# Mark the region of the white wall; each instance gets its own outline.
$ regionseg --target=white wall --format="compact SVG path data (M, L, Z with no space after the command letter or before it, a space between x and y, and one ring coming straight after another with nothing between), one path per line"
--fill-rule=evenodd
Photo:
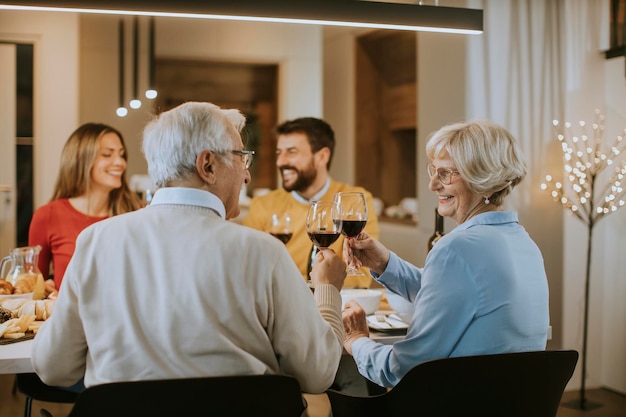
M69 135L76 127L78 123L78 15L73 13L54 14L37 12L0 11L0 41L19 42L34 44L34 183L34 202L37 207L50 199L57 173L62 146Z
M332 126L335 133L336 141L334 156L330 172L331 176L338 180L354 185L355 179L355 159L351 156L355 154L355 84L354 80L355 68L355 36L362 31L353 29L336 27L325 27L323 31L323 118Z
M599 316L595 323L602 324L596 326L600 328L602 349L597 353L601 359L599 378L601 384L612 388L626 394L626 302L626 258L624 250L626 246L626 209L622 209L603 220L598 226L602 250L598 252L600 256L596 258L598 262L605 266L602 271L602 275L605 279L603 285ZM626 61L624 57L607 60L604 67L605 73L604 96L606 100L605 105L607 139L613 139L618 135L626 136Z

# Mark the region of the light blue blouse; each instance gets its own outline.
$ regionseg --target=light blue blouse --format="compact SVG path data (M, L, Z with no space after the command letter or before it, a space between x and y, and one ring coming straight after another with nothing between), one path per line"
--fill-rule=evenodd
M353 355L361 374L381 386L392 387L415 365L432 359L508 352L545 350L549 324L547 279L541 252L523 227L519 225L517 212L487 212L473 217L440 239L427 256L424 268L418 268L392 254L384 274L373 277L387 288L414 302L415 310L405 339L392 345L384 345L362 337L353 344Z

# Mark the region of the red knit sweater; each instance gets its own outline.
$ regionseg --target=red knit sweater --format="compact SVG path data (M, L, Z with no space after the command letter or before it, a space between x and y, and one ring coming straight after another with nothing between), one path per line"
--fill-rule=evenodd
M107 218L108 217L94 217L83 214L74 208L67 199L57 199L37 209L32 218L29 230L29 246L40 245L42 249L39 255L38 266L46 280L50 275L50 266L52 262L55 285L59 290L67 266L75 249L75 243L79 234L83 229L92 224Z

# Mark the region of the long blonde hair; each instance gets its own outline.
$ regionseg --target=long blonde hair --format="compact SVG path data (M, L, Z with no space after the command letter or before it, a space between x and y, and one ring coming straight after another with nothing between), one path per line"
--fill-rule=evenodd
M62 151L59 171L51 201L63 198L71 198L80 196L89 192L91 187L91 172L99 151L101 137L109 132L117 135L126 150L122 134L113 127L98 123L86 123L77 128L70 136L66 142ZM132 211L142 207L142 203L137 195L130 191L125 170L122 176L122 187L110 191L108 208L111 216ZM127 161L127 153L124 152L123 158Z

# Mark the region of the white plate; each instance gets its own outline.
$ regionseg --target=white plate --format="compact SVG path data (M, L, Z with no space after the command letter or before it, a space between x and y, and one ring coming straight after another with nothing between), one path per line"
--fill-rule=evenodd
M366 317L369 328L379 331L391 331L404 330L408 329L409 325L401 320L400 318L392 314L393 315L386 316L384 322L378 321L375 315L371 315Z
M31 293L18 294L4 295L0 295L0 300L3 299L32 299L33 293L34 292L29 292Z

